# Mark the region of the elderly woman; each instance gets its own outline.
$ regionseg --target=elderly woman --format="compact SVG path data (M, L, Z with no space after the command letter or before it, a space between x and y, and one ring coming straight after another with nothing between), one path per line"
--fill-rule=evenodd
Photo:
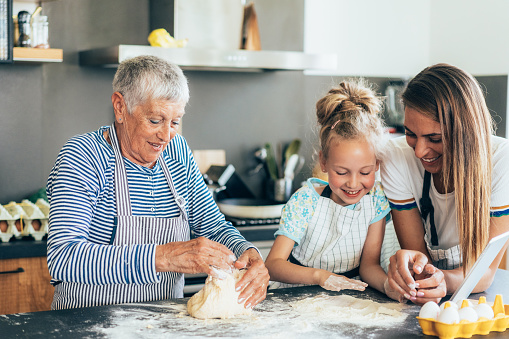
M183 297L184 273L203 273L217 275L218 269L247 268L247 272L236 286L241 292L239 302L246 300L245 307L253 307L265 298L269 276L259 253L221 214L208 191L185 139L176 133L190 95L187 80L179 68L156 57L142 56L121 62L113 80L112 104L115 116L114 124L70 139L60 153L48 179L47 193L50 204L50 227L48 239L48 264L55 291L52 309L82 307ZM191 239L191 230L196 237Z
M479 84L470 74L456 67L445 64L438 64L425 69L410 81L402 96L405 107L405 137L391 140L387 156L381 167L381 176L385 192L391 206L394 225L402 248L391 259L389 273L389 283L399 293L415 303L422 304L428 301L438 301L447 294L454 293L490 239L509 230L509 171L509 143L507 139L494 136L492 119ZM482 292L491 285L505 248L497 256L472 292Z

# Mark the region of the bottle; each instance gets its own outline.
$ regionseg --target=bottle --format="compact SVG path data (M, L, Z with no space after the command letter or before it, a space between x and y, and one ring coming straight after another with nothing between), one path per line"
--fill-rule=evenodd
M31 47L30 28L30 20L31 16L29 12L25 11L20 11L18 14L18 22L19 36L17 46L20 47Z
M49 34L47 16L38 15L33 18L32 25L32 47L37 48L49 48Z

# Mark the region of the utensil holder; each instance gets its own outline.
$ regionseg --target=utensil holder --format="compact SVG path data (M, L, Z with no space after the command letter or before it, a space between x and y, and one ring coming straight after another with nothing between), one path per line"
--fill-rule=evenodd
M274 180L268 180L267 193L269 199L279 202L287 202L289 199L292 193L293 180L288 178L282 178Z

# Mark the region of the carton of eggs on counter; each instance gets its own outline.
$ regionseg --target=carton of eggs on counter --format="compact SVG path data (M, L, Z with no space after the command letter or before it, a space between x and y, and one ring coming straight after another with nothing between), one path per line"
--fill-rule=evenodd
M0 205L0 242L8 242L12 237L19 238L26 236L31 236L36 240L41 240L48 232L49 205L47 201L43 199L38 199L35 204L26 199L19 203L13 201L6 205Z
M493 307L486 303L485 297L480 297L477 305L468 300L463 300L457 304L448 301L439 306L435 303L431 301L423 305L417 318L424 334L427 335L437 336L443 339L458 338L468 338L478 334L485 335L492 331L503 332L509 327L509 305L503 305L502 295L497 295L494 302Z

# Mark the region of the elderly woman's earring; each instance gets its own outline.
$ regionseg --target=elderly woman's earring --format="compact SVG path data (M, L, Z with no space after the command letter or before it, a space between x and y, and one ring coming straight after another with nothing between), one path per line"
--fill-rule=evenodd
M119 118L119 122L123 119Z

